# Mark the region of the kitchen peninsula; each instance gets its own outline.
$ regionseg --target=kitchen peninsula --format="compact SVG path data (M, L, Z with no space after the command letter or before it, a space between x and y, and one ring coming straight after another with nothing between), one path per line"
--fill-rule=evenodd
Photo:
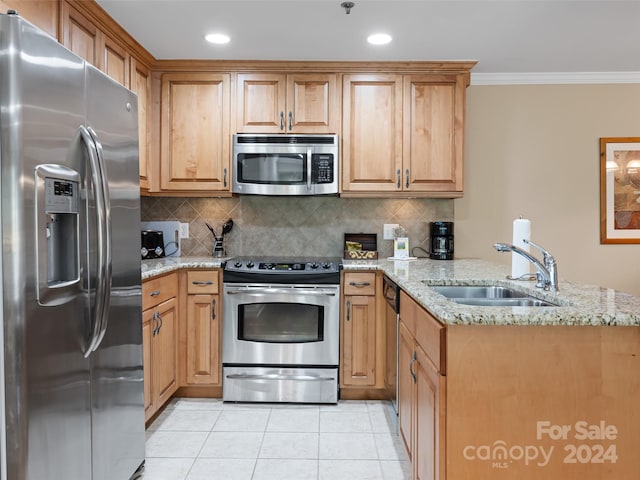
M345 261L345 273L367 271L386 274L402 288L400 309L401 335L399 378L400 430L415 469L421 472L421 478L461 479L632 479L640 469L640 417L637 413L640 388L640 299L618 291L560 281L559 292L552 294L534 288L532 282L506 281L507 267L489 262L466 259L450 261L417 260L409 262L375 261ZM555 307L477 307L457 304L436 293L429 286L448 284L486 284L510 286L559 305ZM207 257L143 261L143 279L183 268L219 268L220 260Z

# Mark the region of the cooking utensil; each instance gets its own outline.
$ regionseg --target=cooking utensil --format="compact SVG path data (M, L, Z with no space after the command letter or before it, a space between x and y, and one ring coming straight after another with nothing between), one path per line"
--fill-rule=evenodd
M222 236L223 236L231 231L233 227L234 223L232 219L230 218L223 224L222 229Z
M216 233L215 229L209 224L206 221L205 224L210 231L214 237L215 240L219 240L219 238ZM223 234L224 236L224 231Z

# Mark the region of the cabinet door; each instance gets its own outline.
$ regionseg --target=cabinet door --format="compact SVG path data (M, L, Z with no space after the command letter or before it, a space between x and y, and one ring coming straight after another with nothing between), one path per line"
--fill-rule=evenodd
M399 430L410 459L412 454L413 417L414 413L413 402L414 404L414 381L411 372L414 364L413 359L414 351L414 341L413 337L402 321L400 327L399 357L398 368L398 400Z
M462 192L463 170L463 150L461 130L464 122L464 106L459 104L457 97L459 89L456 76L442 76L438 75L422 76L413 75L404 77L404 89L403 166L403 187L405 191L428 192ZM464 96L464 87L460 92Z
M287 75L286 125L286 131L292 133L339 133L339 112L340 105L338 96L337 79L337 74L315 74L295 74Z
M94 24L66 2L63 2L61 14L62 18L62 41L63 45L76 54L98 68L102 68L102 60L101 55L104 42L102 33Z
M162 141L161 156L161 189L167 191L228 191L230 184L229 176L230 146L229 126L230 78L228 74L199 73L174 73L162 75L161 134Z
M139 142L139 165L140 185L141 191L148 191L150 187L149 182L149 143L150 139L148 135L149 131L148 123L150 119L150 110L149 106L150 92L150 70L131 56L130 63L130 88L138 97L138 120Z
M343 385L348 386L373 386L376 382L375 374L376 356L376 304L374 296L345 296L343 327L343 347L340 378Z
M147 420L154 414L153 407L152 370L153 370L152 355L151 356L153 331L155 327L153 316L156 312L154 308L143 312L143 332L142 343L143 347L144 395L145 420Z
M109 37L105 35L104 39L102 61L99 68L110 77L125 87L129 88L130 64L130 55L124 47Z
M286 87L286 76L282 74L237 74L237 131L249 133L285 133Z
M154 404L158 407L164 404L177 389L177 303L175 297L161 304L155 309L159 316L158 318L159 326L152 341L152 351L151 355L153 364L152 375L152 384L154 399Z
M16 10L20 16L41 29L56 39L58 38L58 0L32 0L28 1L20 0L0 0L0 12L5 13L9 10Z
M417 345L416 352L417 360L414 364L414 371L417 378L415 393L415 434L412 459L414 471L414 478L418 480L440 480L445 478L444 440L445 422L445 403L444 399L445 387L445 377L440 375L436 368L421 348Z
M187 304L187 338L186 353L187 375L186 380L188 385L220 385L220 328L219 295L199 295L188 295Z
M402 162L402 77L398 75L344 75L343 80L343 108L342 191L347 192L393 192L401 189Z

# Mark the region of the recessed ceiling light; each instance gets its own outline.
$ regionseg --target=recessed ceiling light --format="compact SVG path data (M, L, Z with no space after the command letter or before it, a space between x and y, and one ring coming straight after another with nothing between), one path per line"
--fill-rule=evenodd
M230 41L230 37L226 35L218 33L210 33L205 36L205 40L206 40L211 43L218 44L225 44L229 42Z
M380 34L373 34L368 37L367 40L370 44L378 45L382 45L390 43L392 41L392 37L390 35L382 33L378 33Z

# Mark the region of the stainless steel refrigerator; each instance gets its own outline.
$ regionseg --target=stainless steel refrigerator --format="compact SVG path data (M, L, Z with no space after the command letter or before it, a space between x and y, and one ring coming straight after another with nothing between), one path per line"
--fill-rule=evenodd
M136 96L79 58L47 35L15 15L0 15L0 288L0 336L1 479L6 480L124 480L135 477L144 460L144 426L141 309L137 104Z

